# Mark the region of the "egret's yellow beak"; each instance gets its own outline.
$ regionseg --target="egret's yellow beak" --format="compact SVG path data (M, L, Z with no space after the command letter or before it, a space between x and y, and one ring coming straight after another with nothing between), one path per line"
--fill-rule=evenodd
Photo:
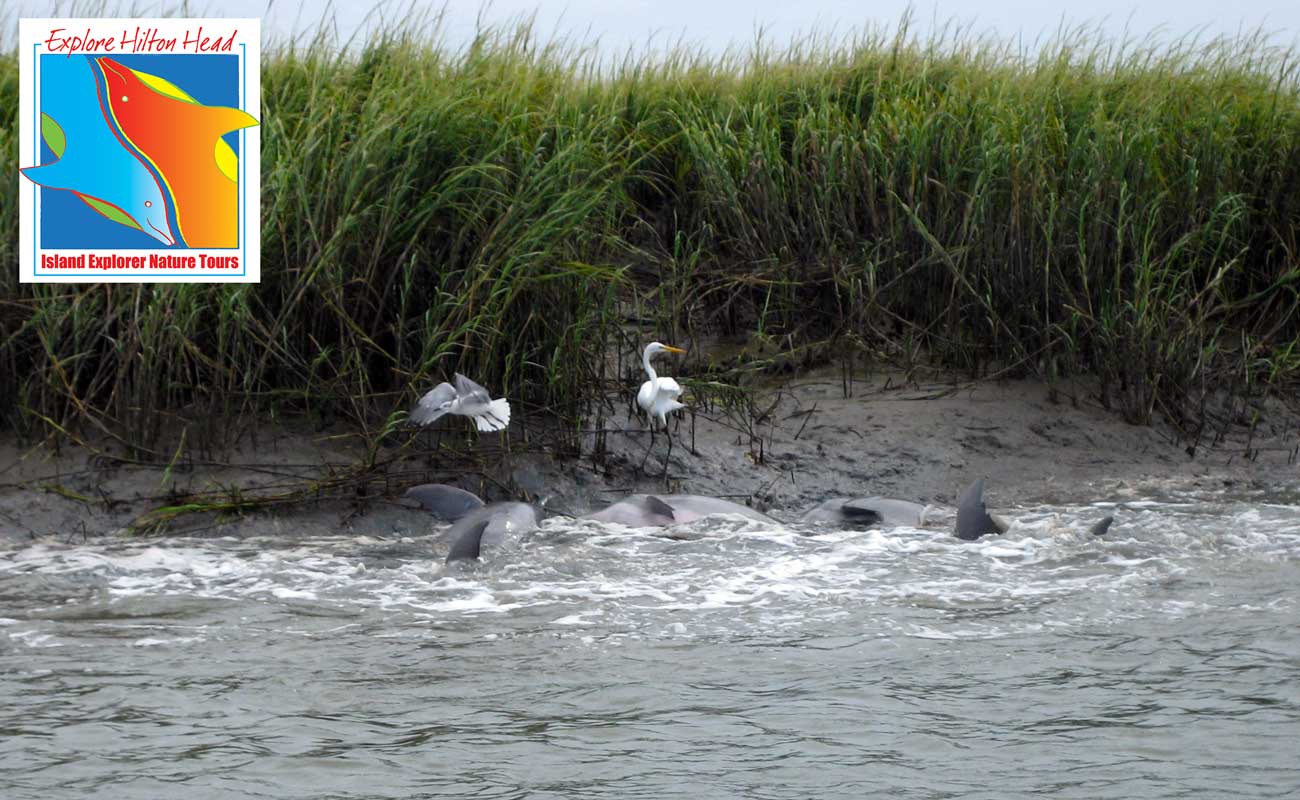
M681 354L685 354L688 352L683 349L669 345L663 345L664 349L671 352Z

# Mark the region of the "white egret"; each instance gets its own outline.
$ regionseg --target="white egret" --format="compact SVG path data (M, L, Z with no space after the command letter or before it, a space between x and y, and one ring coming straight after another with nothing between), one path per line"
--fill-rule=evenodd
M651 363L651 357L660 352L668 352L684 354L686 350L652 341L646 347L643 354L643 366L650 379L642 384L637 396L637 404L652 417L651 424L653 430L653 418L657 416L662 425L667 426L666 414L685 407L677 399L683 391L674 378L666 376L658 376Z
M505 398L493 400L485 388L457 372L455 376L455 386L443 382L421 398L417 406L410 414L410 420L421 425L428 425L447 413L472 417L479 432L490 432L503 430L508 426L510 418L510 406Z
M666 478L673 442L671 435L668 431L666 416L670 412L687 407L676 399L682 394L682 389L672 377L658 375L651 364L651 357L659 352L686 353L683 349L657 342L651 342L645 348L643 354L643 365L649 379L642 384L637 394L637 403L650 417L651 443L641 464L642 468L654 444L654 420L656 416L664 429L669 441L668 452L664 462L664 477Z

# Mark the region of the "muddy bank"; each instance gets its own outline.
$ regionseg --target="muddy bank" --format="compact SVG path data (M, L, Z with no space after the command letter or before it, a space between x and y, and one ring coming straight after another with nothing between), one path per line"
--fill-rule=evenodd
M579 514L634 491L684 492L727 497L786 518L828 497L879 494L932 503L950 503L975 477L986 477L991 507L1047 502L1133 499L1169 483L1289 490L1300 488L1296 451L1300 443L1300 420L1282 404L1270 403L1253 431L1241 424L1226 427L1219 442L1205 441L1193 451L1168 426L1129 426L1113 411L1102 408L1086 384L1050 389L1032 381L909 384L893 373L855 381L848 398L838 371L806 374L773 387L754 403L758 416L697 409L674 424L672 456L663 475L668 442L661 433L652 444L640 421L625 416L603 421L604 434L586 433L580 457L556 458L525 445L515 425L508 447L498 438L473 439L463 418L443 418L444 437L474 442L481 456L472 473L452 471L426 439L418 439L390 463L383 476L348 498L339 496L262 511L182 515L169 525L171 531L240 536L271 532L313 534L337 532L386 537L424 534L429 519L400 499L405 486L428 481L451 481L491 498L548 494L551 508ZM11 436L0 439L0 535L9 539L92 537L117 532L147 512L184 499L188 493L236 488L247 494L275 494L279 489L342 474L364 456L343 436L261 426L235 449L208 462L179 464L170 469L115 459L109 447L97 454L69 448L24 447Z

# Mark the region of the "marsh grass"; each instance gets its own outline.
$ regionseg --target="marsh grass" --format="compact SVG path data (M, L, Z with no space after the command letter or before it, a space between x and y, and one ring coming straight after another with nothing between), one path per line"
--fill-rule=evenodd
M1069 33L1031 56L956 31L919 41L903 23L897 31L712 57L688 48L616 62L566 40L541 41L527 25L486 30L467 48L449 48L428 27L382 32L342 50L326 37L269 46L262 68L263 282L255 286L18 285L13 268L0 275L0 421L32 438L107 435L138 457L165 461L228 444L238 419L285 415L346 424L376 450L399 435L405 411L431 384L459 370L515 400L523 424L543 413L575 431L620 378L608 361L631 302L669 342L743 333L827 360L899 357L969 373L1037 375L1053 383L1081 373L1100 377L1103 401L1137 424L1168 418L1195 441L1204 436L1212 402L1295 389L1300 371L1300 86L1294 54L1259 39L1117 44L1084 32ZM13 53L0 60L0 150L16 153L17 69ZM0 189L0 258L16 263L16 181Z

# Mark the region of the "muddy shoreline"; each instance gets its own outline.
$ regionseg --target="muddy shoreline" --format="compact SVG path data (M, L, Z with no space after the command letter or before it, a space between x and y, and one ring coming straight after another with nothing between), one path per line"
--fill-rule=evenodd
M184 515L165 529L165 533L246 536L277 533L419 536L429 531L429 517L400 498L407 485L440 479L491 497L549 495L549 508L576 514L600 507L631 491L692 493L728 497L787 520L827 497L880 495L947 505L976 477L986 478L990 506L1134 499L1171 484L1290 491L1300 488L1300 419L1282 404L1273 402L1253 432L1244 425L1230 426L1217 443L1202 442L1193 453L1168 425L1133 426L1100 405L1088 383L1050 388L1034 381L908 383L897 373L856 379L848 398L838 370L799 375L769 389L754 406L764 412L757 421L719 410L694 410L675 424L672 458L663 477L667 441L660 433L648 458L649 437L638 419L621 416L603 421L603 454L594 433L584 437L581 457L554 458L516 439L504 450L499 439L473 440L463 418L444 418L445 436L462 437L485 450L480 469L460 475L440 463L435 450L414 447L364 499L335 497L262 511ZM75 448L22 445L13 434L0 434L0 539L73 539L118 534L134 520L184 493L234 487L253 492L336 473L359 458L336 433L302 432L263 425L255 437L211 462L166 468L134 464Z

